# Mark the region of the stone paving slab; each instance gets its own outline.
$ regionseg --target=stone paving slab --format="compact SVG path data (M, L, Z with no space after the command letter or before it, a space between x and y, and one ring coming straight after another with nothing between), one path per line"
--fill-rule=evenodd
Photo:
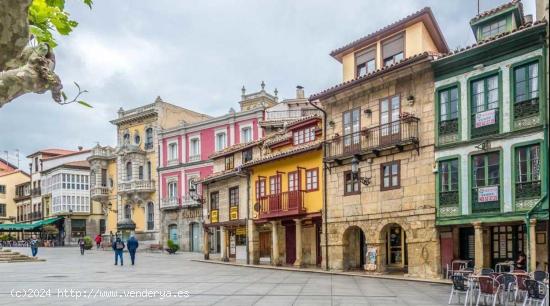
M115 305L119 306L130 305L316 305L446 305L451 286L434 283L406 281L384 278L376 278L344 274L324 273L278 269L268 269L219 264L208 264L198 261L203 255L194 253L182 253L173 255L139 252L136 266L129 265L129 257L124 253L124 266L114 266L114 254L110 251L90 251L81 257L77 248L41 248L38 255L44 262L2 264L0 268L1 275L8 277L0 277L0 305ZM22 291L28 289L51 290L52 297L18 298L12 295L13 291ZM75 298L57 295L57 290L72 290L82 292L102 292L96 296ZM128 292L145 293L155 291L174 294L162 297L128 296ZM186 292L187 296L176 296L176 292ZM118 296L107 296L114 291Z

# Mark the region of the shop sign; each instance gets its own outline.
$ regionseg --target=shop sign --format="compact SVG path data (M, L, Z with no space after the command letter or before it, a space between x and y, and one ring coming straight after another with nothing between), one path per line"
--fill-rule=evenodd
M230 220L237 220L238 218L238 206L234 206L230 207Z
M219 221L219 219L218 210L211 210L210 215L211 219L211 223L218 223Z
M495 108L484 112L476 113L475 118L475 127L478 128L494 124L496 123L496 112Z
M482 203L483 202L491 202L498 201L498 195L499 189L498 191L498 186L492 186L488 187L482 187L478 188L478 202Z
M365 270L370 271L376 271L377 267L377 260L376 262L377 257L377 253L378 249L375 247L371 247L367 249L366 258Z

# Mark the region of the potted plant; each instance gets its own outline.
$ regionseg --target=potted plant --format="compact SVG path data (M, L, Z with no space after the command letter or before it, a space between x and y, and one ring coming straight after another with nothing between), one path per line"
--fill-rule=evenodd
M86 236L82 239L84 239L84 249L87 250L88 250L92 249L93 245L93 244L92 240L90 236Z
M413 95L409 95L407 98L407 101L410 106L412 106L414 103L415 99Z
M168 247L165 250L170 254L175 254L179 249L179 245L175 244L172 240L168 240L167 243Z

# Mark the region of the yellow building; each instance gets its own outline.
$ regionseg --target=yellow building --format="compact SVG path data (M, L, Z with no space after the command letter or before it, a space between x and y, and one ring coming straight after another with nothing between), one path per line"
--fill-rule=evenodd
M7 223L15 223L17 216L18 209L16 203L18 196L16 192L17 186L29 181L30 179L29 175L24 172L20 170L12 170L10 171L4 171L0 172L0 224Z
M241 166L250 172L250 212L248 224L249 256L252 263L269 262L274 265L287 264L297 266L313 266L321 264L320 240L321 236L322 186L322 134L321 119L318 113L289 122L282 131L269 135L263 139L260 156Z
M96 146L88 160L91 166L91 198L101 203L107 216L106 235L119 233L126 237L131 233L135 233L138 239L158 243L160 239L160 219L157 172L158 162L160 154L158 143L159 139L158 134L162 129L172 128L178 125L192 123L210 118L209 116L195 112L165 102L158 96L154 103L133 109L127 110L120 108L117 118L110 122L117 126L117 134L118 144L116 148Z

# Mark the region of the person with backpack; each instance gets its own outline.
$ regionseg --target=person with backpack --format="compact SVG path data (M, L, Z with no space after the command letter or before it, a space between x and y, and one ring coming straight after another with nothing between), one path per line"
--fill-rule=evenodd
M77 243L79 246L81 255L84 255L85 247L85 243L83 238L79 238L78 242Z
M135 256L137 249L139 245L138 241L133 234L132 234L128 241L127 242L127 248L130 255L131 260L131 264L134 265L135 260Z
M38 241L34 235L33 235L30 241L30 245L31 251L33 257L36 257L38 250Z
M114 243L113 241L112 247L115 253L115 265L118 265L118 259L120 256L120 262L122 267L123 265L123 251L125 247L125 245L123 241L122 241L120 237L117 237L115 241Z
M97 234L95 238L96 245L96 249L99 250L100 246L101 246L102 238L100 234Z

